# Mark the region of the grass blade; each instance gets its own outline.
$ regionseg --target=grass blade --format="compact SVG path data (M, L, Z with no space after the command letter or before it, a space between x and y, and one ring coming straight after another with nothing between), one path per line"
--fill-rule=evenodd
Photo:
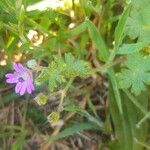
M130 11L131 6L130 4L124 12L119 21L117 26L115 30L115 44L117 48L121 43L124 36L125 27Z
M59 139L67 137L71 135L75 134L84 130L95 129L98 127L94 125L96 124L90 123L86 122L88 123L80 123L76 124L71 127L69 127L65 129L55 136L50 137L49 140L54 141L58 140Z
M105 62L107 61L109 54L108 50L100 34L95 26L90 20L86 19L87 26L88 28L89 34L96 47L98 51L98 55L99 59Z

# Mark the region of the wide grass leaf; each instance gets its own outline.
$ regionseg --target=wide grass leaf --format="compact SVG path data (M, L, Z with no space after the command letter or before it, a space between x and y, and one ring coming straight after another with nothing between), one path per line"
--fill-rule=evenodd
M71 127L69 127L65 129L55 136L50 137L49 140L54 141L58 140L62 138L66 138L67 137L83 131L83 130L98 129L98 125L97 127L95 124L87 122L83 123L78 123L74 125Z
M124 12L119 21L117 26L115 30L115 43L118 47L120 45L124 36L125 28L126 24L129 14L131 6L130 4Z

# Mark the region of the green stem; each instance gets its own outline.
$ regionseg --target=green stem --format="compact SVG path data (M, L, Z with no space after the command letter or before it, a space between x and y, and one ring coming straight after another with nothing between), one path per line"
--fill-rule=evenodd
M58 108L58 112L59 112L63 109L61 109L63 104L64 98L66 94L74 79L75 78L71 78L64 89L63 89L61 93L61 97L60 102Z
M141 110L141 111L145 116L148 112L140 105L142 104L138 103L134 96L131 94L130 93L128 90L123 90L129 98L134 105Z
M150 150L150 146L146 145L146 144L139 141L135 138L135 142L140 145Z
M150 118L150 112L148 113L137 123L137 127L140 127L142 123L143 123L148 119Z

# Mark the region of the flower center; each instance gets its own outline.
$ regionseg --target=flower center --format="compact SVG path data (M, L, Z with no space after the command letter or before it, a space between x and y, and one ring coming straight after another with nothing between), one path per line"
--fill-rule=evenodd
M26 72L23 73L22 72L20 76L19 74L20 78L19 76L19 82L23 82L29 79L29 74Z
M18 80L20 81L18 82L22 82L20 83L24 82L24 80L21 76Z
M27 72L25 72L21 74L21 76L23 79L24 80L28 80L29 76Z

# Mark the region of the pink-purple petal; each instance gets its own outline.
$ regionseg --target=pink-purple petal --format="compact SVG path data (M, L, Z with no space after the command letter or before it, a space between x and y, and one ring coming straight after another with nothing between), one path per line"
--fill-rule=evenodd
M18 82L18 78L9 78L5 81L8 83L17 83Z
M12 73L8 73L4 76L7 78L15 78L16 76L16 74Z
M24 66L23 68L23 65L19 63L18 62L18 66L19 70L23 72L27 70Z
M21 88L22 88L22 84L23 83L19 82L16 84L15 91L17 93L19 93Z
M30 80L31 84L33 80L33 76L31 72L29 72Z
M16 72L20 72L20 70L18 66L18 63L13 63L13 68L14 68Z
M30 95L32 92L32 90L30 84L27 86L27 91Z
M28 83L24 82L23 81L22 86L19 93L20 93L21 96L25 94L27 86L27 84Z
M35 90L35 88L32 82L30 85L30 86L33 91Z
M22 72L26 71L26 68L21 65L23 64L17 63L13 63L13 68L14 68L16 72Z

